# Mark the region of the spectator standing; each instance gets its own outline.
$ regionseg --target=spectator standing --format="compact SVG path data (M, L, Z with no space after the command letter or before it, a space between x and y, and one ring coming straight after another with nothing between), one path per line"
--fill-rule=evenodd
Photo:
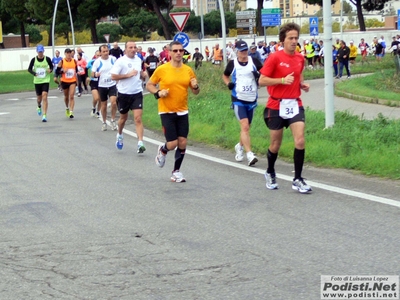
M335 77L339 79L342 77L343 71L343 67L345 67L347 75L347 78L350 78L351 76L349 68L349 60L350 50L348 46L347 47L345 41L341 40L340 43L341 46L338 50L337 57L339 64L339 75Z

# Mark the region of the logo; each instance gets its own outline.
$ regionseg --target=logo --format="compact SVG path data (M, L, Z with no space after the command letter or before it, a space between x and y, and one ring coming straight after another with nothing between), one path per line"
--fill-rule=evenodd
M399 276L391 275L321 275L321 299L377 299L399 299Z
M128 63L128 67L131 68L132 66L132 64L130 63Z
M291 66L289 64L282 62L281 61L280 66L281 66L289 68Z

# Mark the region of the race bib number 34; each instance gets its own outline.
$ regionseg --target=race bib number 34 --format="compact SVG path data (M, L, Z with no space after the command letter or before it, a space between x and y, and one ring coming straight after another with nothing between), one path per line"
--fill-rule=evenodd
M299 112L299 108L298 103L296 99L282 99L280 102L279 115L284 119L290 119L297 115Z

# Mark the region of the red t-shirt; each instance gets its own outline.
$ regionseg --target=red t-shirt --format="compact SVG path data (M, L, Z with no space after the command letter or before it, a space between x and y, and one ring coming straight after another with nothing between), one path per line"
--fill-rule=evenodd
M294 82L290 85L286 85L280 84L266 87L270 96L267 103L266 107L273 109L279 109L279 99L298 99L298 105L302 107L302 102L300 98L301 93L300 86L300 79L304 66L304 56L296 51L293 55L289 55L282 50L273 53L269 56L260 72L262 75L273 78L281 78L285 77L294 71Z

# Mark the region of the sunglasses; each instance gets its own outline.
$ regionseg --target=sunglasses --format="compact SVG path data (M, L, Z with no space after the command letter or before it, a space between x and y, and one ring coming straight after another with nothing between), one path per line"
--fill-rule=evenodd
M184 49L173 49L172 52L177 53L178 52L183 53L184 51Z

